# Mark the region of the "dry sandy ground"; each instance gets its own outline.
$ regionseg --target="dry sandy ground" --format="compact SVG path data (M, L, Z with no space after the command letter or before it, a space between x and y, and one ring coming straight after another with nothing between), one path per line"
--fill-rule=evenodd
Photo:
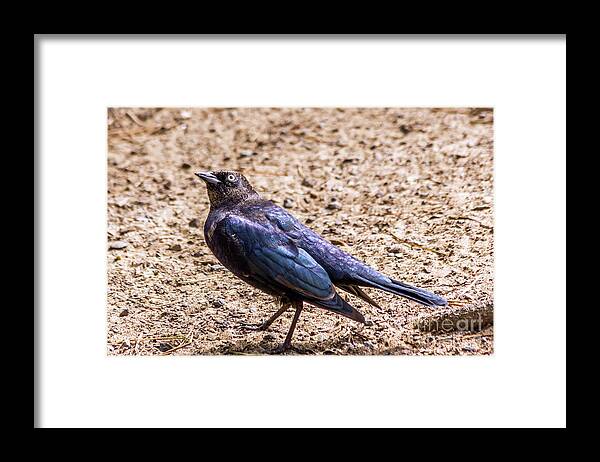
M400 297L366 289L382 306L381 310L341 292L373 325L366 326L313 307L304 310L294 334L292 354L362 354L457 355L490 354L493 349L493 115L491 109L273 109L265 108L173 109L118 109L108 110L108 270L107 344L110 355L266 354L282 343L294 312L290 309L266 332L249 332L238 327L243 323L261 323L277 309L271 298L235 278L216 261L204 242L202 227L209 207L205 186L193 173L200 170L237 170L245 174L260 194L284 206L320 234L387 275L436 292L460 304L442 310L423 307Z

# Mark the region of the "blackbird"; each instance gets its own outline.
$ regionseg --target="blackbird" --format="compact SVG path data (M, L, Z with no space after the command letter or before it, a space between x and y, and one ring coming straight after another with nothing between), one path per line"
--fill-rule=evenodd
M248 329L265 330L290 307L295 308L295 313L284 343L273 352L283 352L290 348L292 336L305 302L311 305L331 311L361 323L366 323L363 315L336 293L336 287L358 297L379 308L378 304L365 293L361 287L375 288L405 297L426 306L443 306L448 303L444 298L428 291L398 281L384 275L340 249L301 223L287 211L272 202L261 197L242 174L231 171L197 172L196 175L206 183L210 204L210 210L204 226L204 234L207 245L219 261L235 275L247 283L275 297L279 302L279 309L267 320L258 326L246 325Z

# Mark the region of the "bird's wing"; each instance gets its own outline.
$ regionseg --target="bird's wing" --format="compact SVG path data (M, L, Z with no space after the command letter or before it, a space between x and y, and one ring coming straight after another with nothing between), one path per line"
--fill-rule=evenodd
M298 247L306 249L310 254L327 273L334 284L347 291L378 307L379 305L360 289L360 286L375 288L406 297L427 306L443 306L448 303L444 298L424 289L418 288L392 279L382 274L334 245L304 225L300 223L290 214L275 204L271 204L264 213L265 217L278 229L292 240Z
M260 288L267 289L272 292L295 296L313 305L339 314L359 322L365 323L363 315L345 301L337 293L327 272L309 253L294 244L288 233L284 232L268 220L264 220L255 215L243 216L231 214L220 222L215 231L220 237L220 242L226 243L228 256L236 262L230 266L244 267L240 277Z
M292 239L299 239L303 226L295 217L280 207L270 202L269 207L263 207L265 217L271 224L273 226L280 230Z
M260 279L278 283L285 291L294 292L306 298L325 301L333 299L337 295L327 272L305 251L297 247L285 234L268 223L260 224L243 217L235 216L229 216L224 223L225 231L242 249L249 268Z

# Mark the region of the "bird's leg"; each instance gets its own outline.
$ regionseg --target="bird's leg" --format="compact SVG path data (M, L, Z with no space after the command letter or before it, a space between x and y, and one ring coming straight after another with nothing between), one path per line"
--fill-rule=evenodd
M242 328L250 330L261 331L265 330L280 316L292 306L290 304L284 303L278 311L266 321L258 326L254 325L243 325Z
M291 325L285 340L283 344L272 352L275 353L281 353L286 351L291 348L291 342L292 336L296 326L296 324L299 318L303 308L303 303L304 302L301 301L292 303L295 305L296 309Z

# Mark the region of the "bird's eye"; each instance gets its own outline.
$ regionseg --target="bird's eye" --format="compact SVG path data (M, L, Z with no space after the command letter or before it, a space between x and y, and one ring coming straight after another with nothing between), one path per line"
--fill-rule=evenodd
M231 174L230 173L227 177L227 181L232 182L234 182L236 178L235 179L235 175Z

